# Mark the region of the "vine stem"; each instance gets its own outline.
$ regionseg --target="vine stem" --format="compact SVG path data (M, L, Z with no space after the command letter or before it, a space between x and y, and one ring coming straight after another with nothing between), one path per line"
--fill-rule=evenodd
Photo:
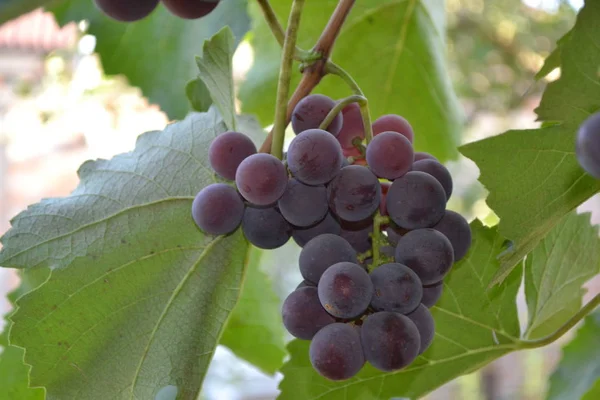
M600 303L600 294L598 294L593 298L572 317L564 324L553 333L545 337L539 339L533 340L522 341L519 348L530 349L542 347L554 342L566 333L587 315L593 311Z
M368 102L359 86L349 73L335 63L328 61L325 66L325 69L327 73L336 75L345 81L345 82L355 94L364 97L366 102L359 103L365 131L365 137L367 144L371 141L373 136L370 113L368 105Z
M348 105L352 103L356 103L363 104L367 102L367 100L364 96L358 95L352 95L337 102L335 106L330 111L320 125L318 129L326 130L340 112Z
M283 48L277 93L274 125L273 130L273 138L270 152L279 159L283 159L283 147L286 127L288 123L286 117L292 70L293 58L296 47L296 41L303 7L305 0L294 0L292 6L284 39Z
M313 48L312 53L321 55L319 59L304 68L302 78L291 97L288 103L285 124L289 123L291 116L293 110L300 100L310 94L314 88L318 85L325 74L325 66L330 55L331 51L343 24L355 3L356 0L340 0L328 23L317 42ZM260 152L268 152L271 150L274 134L274 128L269 134L259 149Z
M373 231L371 235L372 243L372 262L369 267L369 271L371 271L378 267L380 263L380 247L382 242L381 237L381 226L389 223L389 217L380 215L382 214L378 210L374 217Z

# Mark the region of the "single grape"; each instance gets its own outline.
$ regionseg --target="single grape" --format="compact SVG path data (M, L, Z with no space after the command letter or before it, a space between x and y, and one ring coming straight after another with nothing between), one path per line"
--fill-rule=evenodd
M420 342L419 355L425 352L431 344L435 335L435 321L428 308L425 305L421 304L412 312L406 316L411 319L418 329L420 337Z
M222 235L230 233L237 229L241 222L244 214L244 204L238 192L231 186L221 183L215 183L207 186L200 191L196 196L192 204L192 217L201 230L212 235Z
M430 159L421 160L413 163L413 171L419 171L427 173L431 175L438 180L438 181L443 187L446 194L446 199L448 200L452 194L453 188L453 183L452 178L450 173L445 166L438 162L434 160Z
M380 266L373 270L370 275L374 290L374 294L370 304L376 311L389 311L403 314L407 314L415 310L421 302L423 290L421 281L415 272L406 266L398 263L388 263Z
M412 127L406 119L398 115L388 114L380 117L372 124L373 134L374 136L384 132L390 131L399 133L404 136L412 143L414 138L414 133Z
M287 221L293 225L300 227L308 227L322 220L328 212L327 190L324 185L312 186L306 185L293 178L288 181L286 190L278 202L278 206L281 213Z
M300 282L296 288L296 290L306 287L315 287L316 289L316 284L314 284L311 282L306 280L302 280L304 281Z
M353 140L357 139L361 140L365 138L365 132L360 107L357 103L351 103L342 109L343 120L343 124L341 129L337 138L343 149L354 148Z
M341 231L340 225L336 219L328 212L323 220L309 227L303 228L295 227L292 236L294 240L300 247L304 247L310 240L322 234L330 233L329 234L339 235Z
M229 180L235 180L236 172L240 164L243 160L251 155L256 153L256 147L249 137L241 133L230 131L219 135L212 142L209 148L209 161L212 168L222 177Z
M600 179L600 112L597 112L584 121L579 128L576 141L576 155L579 163L584 170L590 175L597 179Z
M451 210L446 210L445 214L442 219L432 228L444 234L449 240L452 245L454 252L454 262L461 260L467 253L471 245L472 237L471 230L469 224L463 216Z
M331 266L325 270L318 283L318 289L319 299L324 308L332 315L339 318L347 319L356 318L366 311L373 295L373 285L368 274L360 265L350 262L341 262Z
M235 179L238 190L247 201L254 205L263 206L274 204L283 194L286 190L288 178L285 167L281 161L272 155L264 153L258 153L245 158L240 164L236 173Z
M412 320L401 314L383 311L372 314L366 318L361 327L361 341L365 357L367 361L380 370L388 372L401 369L411 364L417 358L420 347L420 337L418 329Z
M370 217L364 220L355 222L341 221L340 222L341 227L340 236L347 240L350 244L357 252L361 253L371 249L372 243L370 235L373 231L373 221Z
M407 229L414 229L430 227L439 222L445 213L446 199L445 191L439 182L432 176L426 173L418 171L412 171L407 173L402 177L395 180L392 184L388 192L386 200L386 205L389 216L399 227Z
M326 312L319 301L317 287L303 287L292 292L285 300L282 307L282 313L283 323L289 333L299 339L310 340L322 328L335 322L334 318Z
M302 275L305 279L315 284L317 284L325 271L332 265L342 262L357 263L356 253L352 247L346 240L339 236L332 234L322 234L309 241L303 248L299 256L299 268Z
M248 241L258 248L267 249L274 249L283 246L290 238L292 229L288 222L283 217L275 208L264 208L246 207L242 222L242 229L244 234Z
M176 16L185 19L197 19L206 16L216 8L220 0L196 0L192 1L188 0L162 0L163 3L170 12Z
M343 160L341 147L338 141L331 135L325 131L317 129L311 129L302 132L292 140L288 149L287 156L288 167L295 178L308 185L319 185L327 183L336 176L340 170Z
M441 296L443 291L443 281L430 285L423 287L423 297L421 301L422 304L429 308L433 307L437 303Z
M432 155L428 153L424 152L415 152L414 155L414 162L415 162L426 159L431 159L437 161L438 161L438 159Z
M293 131L297 134L312 129L317 129L321 124L331 110L335 107L336 103L330 98L321 94L313 94L307 96L298 102L292 113L291 119ZM343 124L343 116L340 112L325 130L336 136L339 134Z
M426 228L410 231L401 238L398 243L395 256L396 262L406 265L418 275L424 285L430 285L441 281L449 271L453 263L453 250L450 241L441 233L433 229Z
M105 14L111 18L123 22L131 22L143 19L147 16L157 7L159 0L94 0L97 7Z
M348 324L340 323L335 323L326 326L317 333L313 338L310 345L309 356L312 366L318 373L327 378L335 381L348 379L357 374L365 363L360 337L360 331Z
M376 176L367 168L360 166L351 165L341 169L339 173L330 183L328 187L329 206L333 213L342 219L350 222L361 221L371 216L378 208L381 197L381 186Z
M404 136L396 132L386 131L374 137L368 145L366 152L366 160L369 167L377 177L393 180L402 176L410 170L413 163L414 152L410 141Z

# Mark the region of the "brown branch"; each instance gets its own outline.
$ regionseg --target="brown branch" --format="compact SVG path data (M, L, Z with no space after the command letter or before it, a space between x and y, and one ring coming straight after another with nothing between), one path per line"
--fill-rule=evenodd
M302 78L300 82L289 100L286 115L286 126L291 121L291 115L293 110L300 100L310 94L315 87L319 84L321 80L326 74L325 68L335 42L344 23L356 0L340 0L327 25L312 50L319 53L323 56L318 60L304 69ZM271 131L261 146L258 152L269 153L271 149L273 130Z

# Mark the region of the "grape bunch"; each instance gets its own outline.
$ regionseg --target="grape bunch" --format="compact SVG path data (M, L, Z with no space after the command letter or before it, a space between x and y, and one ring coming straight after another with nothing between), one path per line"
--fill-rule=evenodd
M187 0L94 0L97 7L106 15L115 20L123 22L132 22L140 20L146 17L155 10L160 2L174 15L183 19L197 19L206 16L217 7L219 0L197 0L193 1Z
M397 115L383 115L372 124L373 139L364 146L365 130L359 106L351 103L336 116L325 130L319 128L336 105L335 101L323 95L310 95L298 103L292 114L292 127L296 135L290 144L283 162L270 154L258 153L250 138L238 132L227 132L216 137L209 147L209 164L219 176L236 184L216 183L203 188L193 200L192 215L200 229L211 235L229 234L240 227L249 242L262 249L273 249L284 245L291 238L302 248L298 262L303 281L285 300L282 307L283 322L289 333L299 339L311 341L309 355L313 368L330 380L345 380L357 374L366 362L383 371L394 371L406 367L430 346L434 337L434 320L429 310L441 296L444 279L454 262L464 257L472 243L469 223L459 214L445 208L454 188L449 171L431 155L413 151L414 132L408 121Z

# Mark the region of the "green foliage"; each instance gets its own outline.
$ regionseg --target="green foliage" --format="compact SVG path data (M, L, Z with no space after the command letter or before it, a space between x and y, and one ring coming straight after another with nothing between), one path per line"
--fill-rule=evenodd
M444 54L444 2L415 0L405 1L374 0L358 3L349 16L334 47L332 58L340 61L341 66L353 76L368 97L373 117L395 112L406 117L415 128L415 144L417 149L431 152L443 160L454 157L456 153L455 148L461 133L461 117L449 79ZM245 111L257 114L264 125L272 122L281 49L260 17L256 22L251 41L257 55L253 66L240 90L240 97ZM337 1L307 2L302 17L298 45L304 48L310 48L319 36ZM350 94L346 86L336 77L326 77L317 90L334 98L342 98ZM283 22L289 9L290 0L275 0L270 2ZM295 74L292 83L292 88L299 80L300 74Z
M551 377L547 400L577 400L582 399L587 400L598 399L597 394L600 394L600 348L597 341L600 336L600 311L596 311L588 316L574 339L563 348L563 357L557 369Z
M572 212L561 220L527 257L525 264L526 283L525 290L529 314L529 321L525 336L530 339L539 338L548 335L556 330L581 308L582 296L585 292L581 287L587 281L600 272L600 241L598 237L598 230L590 225L590 214L580 215Z
M519 348L521 344L515 297L521 281L521 271L517 270L500 286L486 291L487 284L498 266L495 256L499 251L503 241L495 228L485 228L478 220L472 224L474 241L472 248L466 258L454 266L452 272L445 280L443 297L432 310L436 325L436 335L431 347L410 366L398 372L384 373L368 365L355 377L347 381L339 382L329 381L317 374L312 367L308 358L309 341L292 341L288 348L292 358L281 368L285 376L280 386L282 400L346 399L351 391L353 399L376 400L398 396L418 398L456 377L481 367L491 361Z
M492 283L501 282L520 260L539 243L563 217L589 197L600 190L600 183L589 176L580 168L575 155L575 137L578 125L593 111L600 107L597 95L597 87L600 82L596 69L600 63L600 46L594 40L599 27L596 23L600 18L600 3L588 1L578 16L576 25L561 46L561 78L548 86L537 112L542 121L557 121L561 123L536 130L510 131L502 135L463 146L461 152L476 162L481 170L481 181L489 191L488 203L500 218L499 232L514 242L514 249L503 256L501 267Z
M206 86L216 107L224 118L224 121L228 129L235 130L235 99L233 79L233 73L232 56L235 49L235 39L230 29L224 28L204 43L202 55L195 58L199 69L199 78Z
M51 2L51 0L0 0L0 24L26 13Z
M98 37L96 49L100 56L106 74L124 74L132 85L140 87L151 102L158 103L171 119L183 119L189 110L189 104L182 94L188 81L197 75L197 68L193 57L202 51L202 42L229 24L238 42L249 29L249 20L246 10L246 0L224 0L211 14L199 20L183 20L170 14L164 7L160 6L148 17L138 22L125 24L111 20L96 9L92 0L65 0L51 8L60 24L64 24L71 21L88 20L90 24L89 33Z
M212 100L209 92L205 84L198 78L188 81L186 88L186 95L190 103L191 108L195 111L202 112L207 112L212 104Z

